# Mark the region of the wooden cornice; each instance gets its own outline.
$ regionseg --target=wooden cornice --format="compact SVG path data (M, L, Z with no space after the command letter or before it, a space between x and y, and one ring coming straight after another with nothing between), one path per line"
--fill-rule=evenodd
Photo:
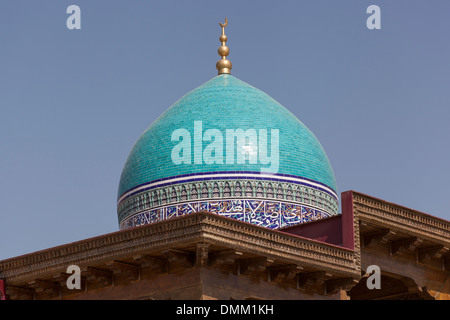
M356 262L354 251L344 248L257 226L214 214L202 212L179 217L157 223L119 231L21 256L0 261L0 278L6 278L8 285L22 285L36 279L41 279L49 278L66 271L67 267L73 264L85 269L90 266L106 265L112 261L117 261L149 254L162 254L186 244L211 244L241 252L245 252L258 256L262 256L281 263L298 265L302 267L325 270L334 274L356 278L360 276L360 267Z
M353 197L354 208L359 220L369 223L378 227L425 240L448 247L450 246L450 222L418 211L356 192L352 191Z

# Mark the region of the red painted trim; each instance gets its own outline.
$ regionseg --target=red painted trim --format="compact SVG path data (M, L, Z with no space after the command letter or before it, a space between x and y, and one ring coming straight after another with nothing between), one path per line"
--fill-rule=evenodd
M0 279L0 300L6 300L6 280L4 279Z
M339 246L342 246L342 236L341 215L337 215L330 217L305 223L301 223L297 225L288 227L281 229L281 231L322 242L323 242Z
M346 191L341 194L342 212L342 234L343 246L352 250L354 250L355 246L354 229L354 219L353 196L353 191Z

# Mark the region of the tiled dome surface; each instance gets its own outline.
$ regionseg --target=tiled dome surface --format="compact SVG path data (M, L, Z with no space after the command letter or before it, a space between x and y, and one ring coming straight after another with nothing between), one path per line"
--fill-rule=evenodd
M118 193L118 197L138 186L156 180L175 176L206 172L259 172L262 164L224 164L193 164L174 164L171 158L171 151L178 142L171 141L172 132L176 129L185 128L191 133L193 142L194 136L194 121L202 121L203 133L208 129L219 129L225 137L225 129L267 129L270 138L270 129L279 129L279 166L277 174L291 175L309 179L329 187L336 193L336 183L331 165L321 145L312 132L289 111L268 95L231 75L223 74L217 76L185 95L173 105L149 126L133 146L122 172ZM203 147L208 144L204 142Z

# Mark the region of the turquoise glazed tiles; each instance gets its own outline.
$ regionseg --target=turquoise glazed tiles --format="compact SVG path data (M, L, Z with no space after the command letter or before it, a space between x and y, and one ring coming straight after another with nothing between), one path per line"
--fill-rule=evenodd
M243 172L251 173L253 179L260 179L253 174L261 171L261 163L226 163L225 159L227 146L225 135L227 129L258 130L265 130L269 133L267 151L271 152L271 141L269 137L271 130L279 130L279 150L278 167L274 178L288 176L312 182L307 187L324 191L317 200L318 204L309 214L304 201L301 202L303 212L301 221L323 217L315 214L321 202L332 202L333 208L326 214L337 214L337 190L333 170L324 150L312 132L289 111L268 95L231 75L221 74L188 93L180 99L151 124L137 140L130 153L123 169L118 189L119 207L130 197L137 197L141 187L159 181L170 181L174 177L198 176L205 173L220 174ZM214 163L195 163L194 123L201 121L202 134L211 128L220 131L224 138L223 144L224 160L222 164ZM170 218L192 211L190 207L179 206L182 197L180 181L175 181L180 188L176 193L157 194L158 203L151 206L164 208L165 217ZM191 163L175 164L172 157L172 151L179 142L172 140L172 133L178 129L184 129L191 134ZM200 184L198 189L188 191L191 202L191 193L198 193L199 198L225 197L229 191L226 186L221 187L220 195L211 185L208 196L203 195ZM290 214L283 215L283 220L270 220L265 207L264 216L268 227L294 221L299 222L298 216ZM262 219L262 210L249 215L244 209L242 216L245 221L252 222L253 216ZM157 221L158 215L142 215L143 221ZM164 203L174 202L174 194L177 200L176 212L174 207L165 207ZM277 190L269 188L262 197L271 196L271 192L277 197ZM129 217L123 210L119 209L119 222ZM283 192L282 198L289 200L288 193L293 191L286 188ZM256 186L251 197L249 193L247 198L254 198L257 194ZM285 212L295 212L296 208L286 207ZM203 151L210 142L203 141L201 147ZM153 201L149 194L143 201ZM245 188L243 184L241 196L245 197ZM233 195L239 195L239 186L237 191L233 189ZM218 212L226 213L222 208ZM241 181L247 181L244 176ZM249 202L248 205L258 204Z

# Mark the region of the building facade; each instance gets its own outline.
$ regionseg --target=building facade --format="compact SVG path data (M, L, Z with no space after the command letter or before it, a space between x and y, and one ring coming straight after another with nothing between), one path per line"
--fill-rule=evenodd
M450 222L353 191L342 192L340 206L334 173L324 150L312 132L287 109L265 93L231 75L231 66L224 21L220 38L218 75L182 97L145 130L133 147L123 169L118 190L117 211L120 231L18 257L0 261L0 293L6 299L235 299L450 299ZM81 288L70 290L66 283L70 276L66 269L74 265L80 268ZM371 288L367 285L372 275L368 270L375 265L379 273L381 288Z

